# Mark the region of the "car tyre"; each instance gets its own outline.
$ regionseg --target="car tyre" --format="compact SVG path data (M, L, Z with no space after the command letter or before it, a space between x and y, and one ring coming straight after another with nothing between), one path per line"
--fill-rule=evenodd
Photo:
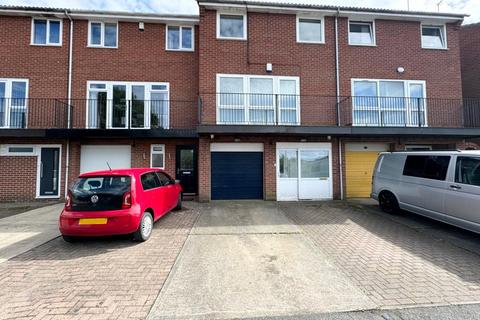
M133 234L133 238L135 241L142 242L147 241L150 237L153 230L153 223L154 223L152 214L149 212L144 212L140 221L139 227L138 227L137 231Z
M386 191L379 193L379 204L382 211L389 214L395 214L399 212L400 208L398 202L398 201L393 193Z
M62 235L63 240L66 242L70 243L74 243L78 241L80 239L77 237L65 235Z
M176 207L175 206L174 210L178 211L182 209L182 194L179 194Z

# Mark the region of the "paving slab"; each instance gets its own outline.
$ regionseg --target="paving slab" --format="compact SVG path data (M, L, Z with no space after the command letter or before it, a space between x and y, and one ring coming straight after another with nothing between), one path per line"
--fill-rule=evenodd
M58 223L58 218L64 204L57 204L28 211L27 212L0 219L0 264L11 258L38 246L59 236Z
M202 214L192 230L191 234L215 234L219 235L224 234L244 234L299 233L301 232L300 228L290 222L290 221L279 208L276 202L254 201L216 201L202 206Z
M204 208L191 233L147 319L230 319L240 317L289 316L313 313L334 312L371 309L376 307L364 293L322 254L313 245L277 208L276 203L253 204L249 202L217 203L212 206Z

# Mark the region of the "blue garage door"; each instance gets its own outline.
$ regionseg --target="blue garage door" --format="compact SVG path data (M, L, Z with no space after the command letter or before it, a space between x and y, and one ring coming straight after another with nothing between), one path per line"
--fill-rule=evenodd
M243 199L263 199L263 152L211 152L211 194L212 200Z

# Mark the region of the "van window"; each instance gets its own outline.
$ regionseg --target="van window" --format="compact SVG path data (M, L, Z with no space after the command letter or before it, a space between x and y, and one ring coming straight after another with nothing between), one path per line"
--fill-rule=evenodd
M458 183L477 186L480 186L480 158L462 157L458 157L456 165L455 182Z
M450 156L437 156L409 155L406 160L403 172L403 175L423 178L437 180L445 180L447 174L448 168L450 161Z
M160 182L155 172L148 172L150 173L146 173L141 176L141 180L142 186L144 190L147 190L160 187Z

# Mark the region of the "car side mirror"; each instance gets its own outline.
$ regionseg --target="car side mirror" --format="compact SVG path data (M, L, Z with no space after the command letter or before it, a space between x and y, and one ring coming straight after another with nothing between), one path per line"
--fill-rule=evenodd
M180 180L175 180L174 183L176 184L180 184Z

